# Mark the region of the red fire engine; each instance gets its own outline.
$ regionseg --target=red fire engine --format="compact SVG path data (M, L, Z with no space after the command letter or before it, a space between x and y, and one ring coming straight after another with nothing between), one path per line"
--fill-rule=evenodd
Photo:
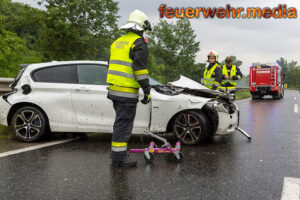
M263 97L265 95L270 95L275 99L279 99L283 97L284 96L283 77L282 69L281 68L277 63L273 64L262 64L254 63L250 66L249 85L249 89L252 96L252 99L259 99Z

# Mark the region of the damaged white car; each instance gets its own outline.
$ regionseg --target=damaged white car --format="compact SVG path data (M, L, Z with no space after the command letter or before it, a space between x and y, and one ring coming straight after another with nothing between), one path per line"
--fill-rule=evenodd
M106 81L107 63L99 61L75 61L55 62L25 65L21 65L22 68L15 80L11 85L13 91L3 96L0 100L0 124L11 127L18 140L28 142L36 141L48 133L55 132L93 132L112 133L115 115L112 103L107 97L107 85ZM231 102L229 96L220 92L210 90L198 83L182 76L178 81L163 85L150 78L152 101L146 105L139 103L134 124L133 134L143 134L145 129L154 133L173 133L183 144L194 145L211 136L227 134L236 130L239 122L239 111L237 105ZM140 98L144 97L140 89Z

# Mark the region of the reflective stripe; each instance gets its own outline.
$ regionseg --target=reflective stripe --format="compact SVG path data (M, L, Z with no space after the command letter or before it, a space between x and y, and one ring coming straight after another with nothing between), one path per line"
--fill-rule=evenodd
M127 73L113 70L108 70L108 74L111 74L125 77L130 78L136 79L134 78L136 77L132 74Z
M140 75L144 75L149 74L148 69L144 69L140 70L134 71L134 73L136 76Z
M118 60L111 60L110 59L109 64L117 64L126 66L131 67L132 67L133 64L129 62Z
M138 95L135 93L120 92L118 91L109 90L108 93L115 96L125 97L132 98L138 98Z
M205 70L203 76L204 82L204 86L205 86L210 89L212 89L213 84L216 84L214 83L218 84L218 85L219 87L219 83L216 82L215 79L216 78L210 77L214 74L216 73L214 72L218 65L216 62L212 68L209 71L207 67Z
M210 81L215 81L215 79L210 79L206 78L203 80Z
M140 76L136 76L136 78L138 81L141 80L148 79L148 75L138 75Z
M111 150L115 152L127 151L125 150L127 150L127 146L123 147L112 147Z
M135 77L133 67L133 60L129 57L130 51L131 48L133 44L138 38L143 38L137 34L132 32L128 32L127 34L115 40L111 46L110 51L110 59L108 69L111 70L118 72L122 72L117 74L113 73L115 74L109 73L107 75L107 83L110 84L120 86L127 88L140 88L140 86L138 82ZM127 92L122 90L113 89L114 90L122 92ZM122 74L123 71L126 74Z
M125 142L112 142L112 146L115 147L122 147L127 146L127 143Z
M138 93L138 89L134 88L121 87L116 85L109 85L109 90L119 91L121 92L134 93Z
M237 80L225 79L223 79L222 82L222 84L230 83L231 85L236 86L237 82ZM234 65L232 65L230 72L230 76L236 76L236 71L237 73L236 66ZM228 72L227 67L226 65L223 65L222 70L222 75L227 76L229 76Z

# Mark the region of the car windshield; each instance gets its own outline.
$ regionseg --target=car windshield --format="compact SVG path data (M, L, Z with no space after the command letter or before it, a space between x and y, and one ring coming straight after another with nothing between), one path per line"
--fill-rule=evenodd
M149 84L152 86L159 85L163 85L163 84L151 77L149 77Z

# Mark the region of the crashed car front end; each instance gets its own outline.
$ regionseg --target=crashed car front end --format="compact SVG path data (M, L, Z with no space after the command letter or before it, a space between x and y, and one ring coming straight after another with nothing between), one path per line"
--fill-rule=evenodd
M239 124L239 109L236 103L232 100L230 95L222 92L211 90L196 82L183 76L181 76L179 80L174 82L169 83L167 86L154 86L153 88L157 91L164 94L173 96L174 95L185 95L189 100L190 104L182 109L200 109L206 113L211 123L211 135L225 135L231 133L235 131ZM203 104L196 103L198 100Z
M239 124L239 112L238 107L235 103L231 103L221 102L217 100L210 100L206 105L206 109L208 109L211 111L208 113L214 113L212 120L218 123L216 127L217 127L213 133L213 134L218 135L224 135L235 131Z

